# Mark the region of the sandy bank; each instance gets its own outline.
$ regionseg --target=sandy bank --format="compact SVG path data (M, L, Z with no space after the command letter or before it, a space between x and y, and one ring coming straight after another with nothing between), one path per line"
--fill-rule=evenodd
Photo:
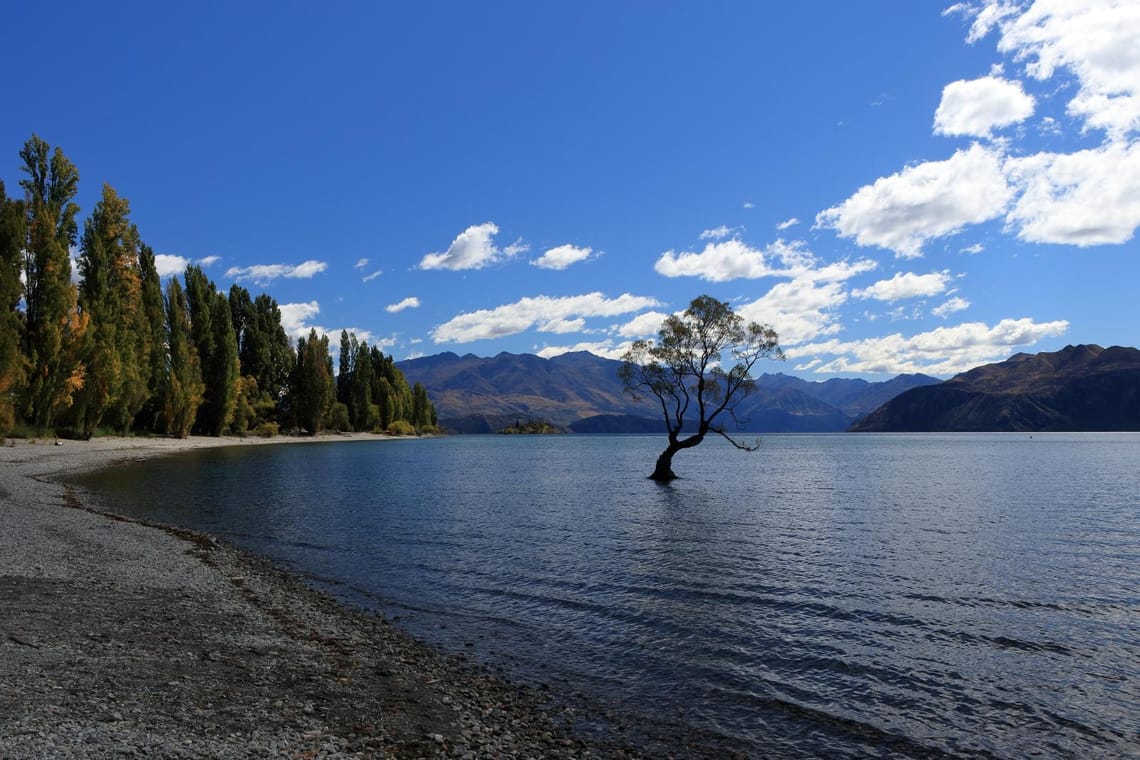
M570 731L575 715L541 708L542 695L510 687L458 659L441 656L378 619L349 611L265 562L198 535L156 528L89 512L74 490L54 480L61 475L191 448L225 445L274 445L296 439L120 439L4 444L0 455L0 758L76 757L624 757L633 754L623 747L585 743Z

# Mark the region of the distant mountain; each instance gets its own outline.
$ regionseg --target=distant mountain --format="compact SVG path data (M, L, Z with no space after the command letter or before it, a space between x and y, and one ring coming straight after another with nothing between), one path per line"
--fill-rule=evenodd
M900 394L851 427L857 431L1140 431L1140 349L1122 347L1102 348L1096 345L1077 345L1053 353L1018 354L1003 362L982 366L935 385L912 389Z
M622 363L580 351L545 359L533 355L502 353L494 357L461 356L450 352L397 363L409 383L422 382L435 405L442 426L461 433L489 433L537 419L580 433L657 433L664 429L657 406L646 399L637 403L624 393L617 373ZM745 432L832 432L845 430L852 422L902 390L939 381L923 375L900 376L884 383L835 379L824 382L810 382L780 373L758 377L758 389L738 407L738 430Z

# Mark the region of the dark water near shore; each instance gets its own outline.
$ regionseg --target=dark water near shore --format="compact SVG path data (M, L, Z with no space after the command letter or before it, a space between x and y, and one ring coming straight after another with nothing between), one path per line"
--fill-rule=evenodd
M686 478L664 488L644 479L662 442L652 437L478 437L207 450L113 470L83 482L113 495L118 510L214 532L315 579L350 603L381 610L429 642L506 668L514 676L618 704L633 724L646 722L715 737L756 757L985 756L1140 757L1140 434L1046 435L902 435L769 436L758 454L741 454L716 441L679 455L674 468Z

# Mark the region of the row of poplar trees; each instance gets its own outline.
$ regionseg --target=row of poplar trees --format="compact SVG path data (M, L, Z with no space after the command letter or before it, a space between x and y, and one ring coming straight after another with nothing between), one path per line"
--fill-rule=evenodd
M79 232L77 213L78 170L60 151L33 134L21 150L23 199L8 196L0 180L0 436L16 430L32 434L54 433L88 437L100 431L164 433L170 435L274 434L280 430L316 432L326 429L408 433L435 431L436 413L422 386L410 387L390 356L347 333L341 335L339 372L335 373L328 338L312 331L293 346L282 325L279 304L265 293L254 298L236 283L224 294L196 265L162 283L152 249L142 241L126 200L105 183L101 198ZM70 251L78 244L77 278L73 279Z

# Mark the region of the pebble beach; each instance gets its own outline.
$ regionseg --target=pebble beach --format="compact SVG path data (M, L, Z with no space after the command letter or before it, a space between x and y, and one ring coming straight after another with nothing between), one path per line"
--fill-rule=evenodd
M439 653L375 616L346 608L269 563L205 536L168 526L149 525L99 512L83 494L60 480L68 475L205 446L282 444L319 445L320 439L97 439L90 441L7 441L0 452L0 758L246 758L423 757L578 758L637 757L639 753L621 741L586 738L575 733L573 708L552 706L548 693L512 685L461 657Z

